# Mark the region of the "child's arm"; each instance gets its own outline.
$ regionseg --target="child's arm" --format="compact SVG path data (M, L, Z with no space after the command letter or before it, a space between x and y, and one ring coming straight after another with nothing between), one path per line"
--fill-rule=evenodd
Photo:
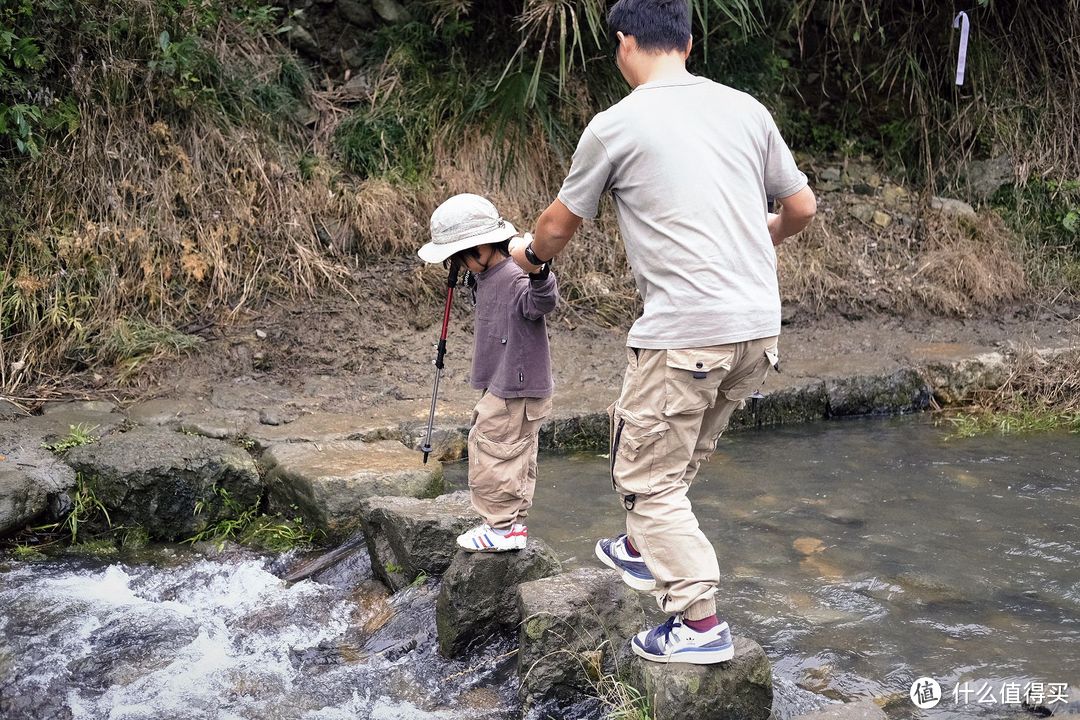
M534 275L523 275L514 280L515 302L515 310L529 320L538 320L555 309L558 299L558 288L555 273L550 272Z

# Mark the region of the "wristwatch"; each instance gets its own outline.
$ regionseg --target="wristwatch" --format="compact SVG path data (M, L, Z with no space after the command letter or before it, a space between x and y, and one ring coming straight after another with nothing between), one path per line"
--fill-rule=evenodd
M532 248L532 243L530 242L524 249L524 255L529 262L534 265L541 266L548 262L540 259L535 253Z

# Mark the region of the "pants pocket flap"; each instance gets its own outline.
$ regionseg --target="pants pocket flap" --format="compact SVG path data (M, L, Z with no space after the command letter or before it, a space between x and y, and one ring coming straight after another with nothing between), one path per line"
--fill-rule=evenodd
M477 444L485 453L501 460L511 460L521 455L530 447L534 440L534 436L528 436L516 441L507 443L494 441L488 438L474 427L472 431Z
M525 410L526 418L530 421L534 421L543 419L550 415L552 410L552 400L549 396L548 398L527 398L525 401Z
M692 373L707 373L716 369L730 370L734 357L734 352L727 350L720 350L713 348L692 348L688 349L667 350L665 358L666 365L671 368L688 371Z

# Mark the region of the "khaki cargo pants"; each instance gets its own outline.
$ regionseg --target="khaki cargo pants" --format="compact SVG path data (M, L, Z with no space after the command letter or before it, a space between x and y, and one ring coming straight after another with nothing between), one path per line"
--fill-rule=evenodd
M501 398L486 392L474 408L473 425L468 436L469 482L472 506L492 528L507 529L515 522L525 522L534 494L537 470L538 432L543 421L551 412L552 398Z
M714 547L701 531L686 494L701 465L711 455L734 410L763 385L769 367L777 363L777 337L718 346L674 350L628 349L628 364L620 397L609 409L612 425L611 478L627 512L627 532L657 581L655 593L661 609L669 613L683 612L689 620L705 618L717 612L714 597L720 577Z

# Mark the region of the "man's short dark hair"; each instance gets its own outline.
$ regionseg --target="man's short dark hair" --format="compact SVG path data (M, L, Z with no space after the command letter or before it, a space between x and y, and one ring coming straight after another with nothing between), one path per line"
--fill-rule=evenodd
M617 44L617 31L634 37L639 48L651 52L683 51L691 39L691 21L689 0L619 0L609 11L607 18L610 39Z

